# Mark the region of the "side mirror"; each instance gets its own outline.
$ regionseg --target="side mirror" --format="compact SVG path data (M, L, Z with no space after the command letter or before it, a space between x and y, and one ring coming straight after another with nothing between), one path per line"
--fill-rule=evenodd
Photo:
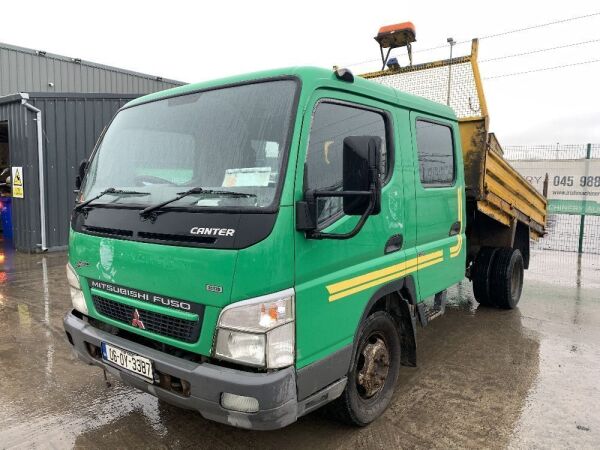
M76 177L75 182L75 186L78 191L81 187L82 182L86 172L88 168L89 162L86 158L80 162L80 164L78 170L78 174Z
M363 215L372 201L374 203L370 215L379 214L381 208L380 201L381 184L379 175L381 151L381 138L370 136L352 136L344 138L343 145L343 190L349 193L343 197L343 210L346 215ZM352 191L371 191L374 195L373 199L363 195L351 195Z
M363 227L369 215L380 213L381 195L380 168L381 138L374 136L352 136L344 138L343 145L343 169L342 190L314 190L305 192L305 199L296 203L296 230L305 232L308 238L319 239L348 239L356 235ZM324 197L342 197L344 214L361 216L354 228L350 232L338 234L317 231L318 213L318 199Z

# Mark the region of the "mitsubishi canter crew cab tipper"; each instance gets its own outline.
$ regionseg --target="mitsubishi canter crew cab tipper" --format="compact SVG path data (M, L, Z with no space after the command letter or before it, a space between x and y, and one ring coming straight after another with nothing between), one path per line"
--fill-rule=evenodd
M122 108L102 135L89 161L82 163L77 183L79 191L71 220L68 274L73 306L63 321L68 338L81 360L100 367L126 383L174 405L198 411L204 418L249 429L277 429L328 403L336 415L353 424L366 425L383 413L389 403L402 365L416 365L416 327L443 313L446 288L477 272L480 301L510 309L518 302L528 256L529 236L541 231L519 215L502 223L477 209L479 199L467 199L459 122L451 108L356 76L343 69L293 68L239 76L218 81L184 86L139 98Z

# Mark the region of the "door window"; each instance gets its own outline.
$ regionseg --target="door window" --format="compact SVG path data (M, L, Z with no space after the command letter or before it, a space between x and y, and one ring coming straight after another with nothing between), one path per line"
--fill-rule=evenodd
M454 150L451 128L448 126L424 120L416 120L416 137L418 153L420 177L421 183L425 186L435 187L442 186L449 186L453 184L455 175Z
M382 179L386 179L388 160L385 116L381 113L344 104L325 102L320 102L314 111L307 153L306 166L305 190L342 190L343 160L343 139L349 136L376 136L381 138L382 142L381 170ZM318 225L322 225L333 221L342 214L342 198L319 198L317 203L318 219Z

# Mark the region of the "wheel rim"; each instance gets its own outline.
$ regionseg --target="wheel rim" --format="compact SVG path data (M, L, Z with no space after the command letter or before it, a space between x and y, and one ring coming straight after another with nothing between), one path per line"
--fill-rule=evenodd
M356 369L356 381L357 389L361 397L367 399L374 397L383 389L389 372L390 358L388 347L384 338L379 333L373 333L364 343L359 352L359 356Z

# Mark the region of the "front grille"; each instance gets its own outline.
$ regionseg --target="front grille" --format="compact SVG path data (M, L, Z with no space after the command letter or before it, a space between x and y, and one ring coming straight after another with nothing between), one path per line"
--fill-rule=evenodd
M195 342L198 340L200 331L200 322L187 320L137 308L139 314L139 318L144 326L144 330L152 332L162 336L173 338L185 342ZM134 312L136 308L98 296L93 295L92 298L95 308L101 315L125 324L131 325L132 323Z
M160 233L155 233L139 231L137 234L139 238L141 238L156 241L190 242L212 244L216 242L217 238L213 237L201 236L195 236L179 235Z
M104 236L112 236L129 237L133 237L133 231L120 229L102 227L90 226L83 226L84 230L92 234Z

